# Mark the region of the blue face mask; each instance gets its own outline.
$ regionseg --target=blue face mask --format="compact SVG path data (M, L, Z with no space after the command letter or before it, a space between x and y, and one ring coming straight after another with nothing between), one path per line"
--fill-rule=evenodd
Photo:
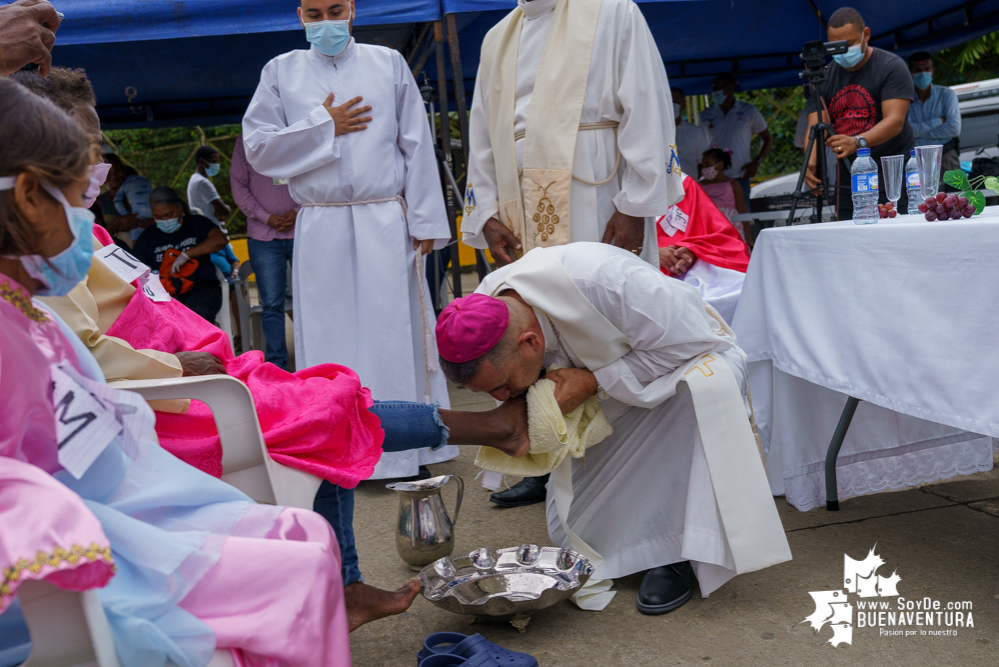
M351 36L350 33L349 20L325 20L305 24L307 40L316 47L319 52L327 56L335 56L342 52L349 42Z
M863 43L849 47L847 53L843 54L835 54L833 57L834 61L842 67L849 69L856 66L862 61L865 54L865 45Z
M62 205L74 239L66 249L53 257L45 258L39 255L25 255L17 258L27 274L43 285L34 293L39 296L65 296L86 276L91 264L94 250L92 233L95 214L84 208L70 206L61 192L56 188L47 184L42 184L46 191ZM0 178L0 190L11 190L14 185L14 177Z
M712 98L715 103L719 105L725 102L727 98L727 94L723 91L713 91L712 94Z
M932 72L921 72L913 74L913 81L916 88L921 89L926 89L932 84Z
M206 169L206 173L208 177L213 177L219 173L220 169L220 163L210 163Z
M156 220L155 224L159 230L166 234L172 234L181 228L181 223L179 218L172 218L174 219L162 220Z

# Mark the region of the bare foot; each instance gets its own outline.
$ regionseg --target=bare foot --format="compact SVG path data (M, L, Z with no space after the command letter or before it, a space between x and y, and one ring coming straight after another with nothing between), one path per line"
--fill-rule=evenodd
M530 442L528 433L527 400L525 394L516 398L510 399L495 409L491 411L503 428L504 438L489 445L515 458L525 457L530 451Z
M389 616L405 612L411 605L420 591L420 585L418 579L412 579L395 591L385 591L361 582L354 582L344 588L345 601L350 633L365 624Z

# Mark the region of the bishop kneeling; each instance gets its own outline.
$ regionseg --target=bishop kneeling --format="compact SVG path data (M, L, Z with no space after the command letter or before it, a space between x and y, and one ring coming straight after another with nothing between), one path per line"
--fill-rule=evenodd
M746 381L746 357L729 328L692 286L670 278L634 254L603 243L577 243L533 250L519 260L488 275L474 295L453 301L439 317L437 335L443 370L451 381L503 401L524 394L542 375L556 382L555 399L565 415L595 395L614 433L586 451L584 458L566 458L553 470L547 496L548 530L554 543L581 553L596 566L592 579L575 599L583 608L602 609L614 595L609 580L645 571L638 597L639 611L658 615L676 609L690 599L694 574L705 597L736 575L791 560L790 550L767 482L759 448L752 431Z

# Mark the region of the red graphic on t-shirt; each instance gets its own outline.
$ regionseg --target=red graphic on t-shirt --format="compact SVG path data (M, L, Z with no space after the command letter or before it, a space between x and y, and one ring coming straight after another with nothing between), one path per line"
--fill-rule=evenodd
M874 100L868 91L860 85L852 84L841 89L834 94L828 107L837 134L855 136L873 128L876 123L877 113L877 108Z

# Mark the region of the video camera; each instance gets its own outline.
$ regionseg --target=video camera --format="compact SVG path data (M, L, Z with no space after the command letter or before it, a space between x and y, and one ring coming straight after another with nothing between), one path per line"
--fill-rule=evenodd
M826 57L839 54L845 54L848 50L848 42L844 40L833 42L824 42L817 40L805 43L800 57L805 65L805 70L799 73L799 77L811 80L815 83L820 83L825 80L826 66Z

